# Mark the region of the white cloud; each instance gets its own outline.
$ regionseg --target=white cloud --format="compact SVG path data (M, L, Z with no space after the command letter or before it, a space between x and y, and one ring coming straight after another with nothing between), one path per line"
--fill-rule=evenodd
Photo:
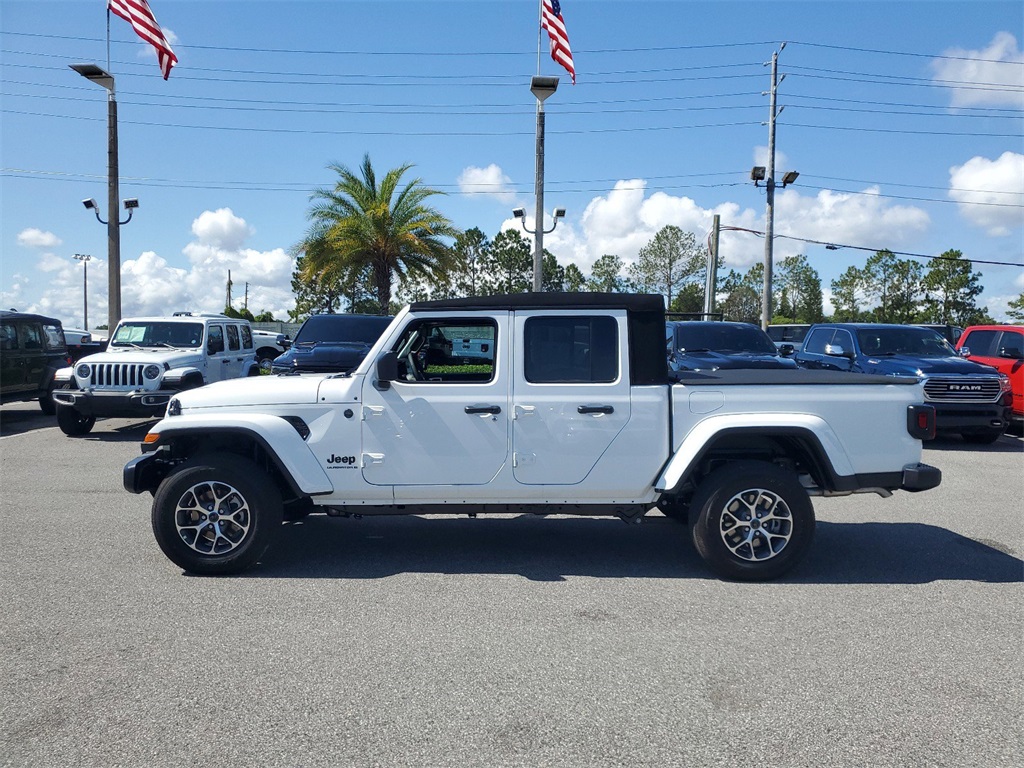
M754 166L762 166L767 168L769 155L767 146L756 146L754 149ZM778 177L780 171L784 172L790 168L790 163L788 157L780 151L776 150L775 163L776 176Z
M36 228L26 228L17 234L18 244L25 247L38 248L54 248L62 243L61 239L51 232L45 232Z
M229 250L237 250L255 231L242 219L234 215L230 208L222 208L215 211L206 211L193 221L191 229L201 244L208 245Z
M992 236L1006 236L1024 223L1024 155L1007 151L994 161L977 155L962 165L950 168L950 197L958 202L960 213L973 224L984 229Z
M701 244L712 228L714 214L720 215L722 227L764 231L764 212L729 203L705 209L686 196L679 197L660 192L646 196L646 183L643 179L619 180L609 194L594 198L586 208L578 225L559 224L554 233L545 237L545 247L564 263L573 262L587 275L595 259L606 253L617 255L628 264L635 260L640 250L663 226L674 225L695 234ZM801 241L788 239L784 236L875 248L893 247L910 242L929 226L929 217L923 210L910 206L892 205L881 196L877 187L869 187L860 194L823 191L814 196L803 196L794 187L779 191L776 196L774 254L777 259L805 253L809 246ZM744 271L764 258L764 238L748 232L723 229L720 238L720 249L726 268ZM510 220L502 228L519 226Z
M511 204L517 198L511 187L511 180L497 164L491 164L484 168L473 166L466 167L458 177L457 181L461 193L468 195L480 195L493 196L504 204Z
M1008 32L998 32L988 46L981 50L951 49L944 52L948 59L935 60L932 65L936 81L945 81L951 91L951 105L955 107L1008 105L1024 107L1024 65L1024 54L1018 48L1016 37Z

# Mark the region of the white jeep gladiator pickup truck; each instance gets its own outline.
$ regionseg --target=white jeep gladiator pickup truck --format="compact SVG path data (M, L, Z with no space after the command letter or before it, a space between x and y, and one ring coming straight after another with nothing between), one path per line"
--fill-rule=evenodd
M544 293L414 303L398 315L357 369L345 374L292 374L223 382L172 396L165 417L144 437L143 454L124 466L123 481L128 492L153 492L152 525L158 545L175 564L197 575L236 573L256 564L283 522L315 511L335 515L530 513L616 516L636 522L653 508L690 524L696 549L713 571L726 578L761 581L779 576L802 559L816 526L810 496L928 490L940 484L940 471L920 463L921 439L934 433L934 413L916 380L820 371L733 371L668 378L663 299L652 295ZM486 354L441 359L429 342L437 336L478 339Z

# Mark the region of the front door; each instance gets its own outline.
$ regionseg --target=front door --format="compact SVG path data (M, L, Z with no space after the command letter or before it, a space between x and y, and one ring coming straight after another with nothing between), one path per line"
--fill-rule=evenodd
M361 466L365 481L375 485L394 485L395 498L444 499L453 495L449 486L462 485L454 495L460 498L473 497L475 486L481 495L506 463L509 451L509 354L496 355L499 343L507 351L508 312L500 312L470 319L456 317L417 320L413 315L391 350L399 356L400 378L381 390L370 374L363 385ZM474 356L464 355L460 345L464 339L475 339Z
M631 413L630 384L620 351L628 349L626 311L582 312L571 315L553 315L549 313L517 312L515 318L516 351L513 390L513 424L514 478L520 483L528 485L572 485L581 483L591 472L628 421ZM607 487L621 486L621 478L607 477ZM604 484L598 479L588 482L588 487L600 487Z

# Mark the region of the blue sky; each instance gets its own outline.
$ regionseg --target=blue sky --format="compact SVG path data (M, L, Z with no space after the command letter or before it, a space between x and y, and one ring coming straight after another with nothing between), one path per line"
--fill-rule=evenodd
M1024 262L1024 6L1018 2L726 2L563 0L562 8L576 64L577 86L542 50L540 73L562 77L559 89L547 102L546 207L569 211L544 246L584 271L604 252L630 261L659 228L672 223L704 239L716 212L725 226L764 230L765 192L748 181L751 165L766 165L769 59L781 47L776 171L799 170L798 183L776 193L776 234L870 249L832 249L783 237L775 241L776 258L804 252L827 284L850 265L861 266L875 248L935 256L952 247L979 261ZM478 227L491 237L510 225L513 206L533 211L535 103L528 86L538 64L538 3L534 0L458 2L245 2L150 0L180 59L168 81L162 81L152 50L118 17L111 17L110 67L118 83L121 196L141 201L132 222L120 230L124 315L223 309L227 270L231 269L236 300L249 282L249 309L285 315L290 303L291 247L303 236L311 189L332 183L329 162L356 167L366 152L381 171L409 161L423 182L448 194L433 201L460 228ZM72 255L90 253L89 314L93 325L106 318L106 231L80 203L85 197L99 200L106 218L106 93L67 68L73 62L107 63L105 0L0 2L0 194L0 305L55 314L71 328L82 323L82 268ZM978 263L985 289L982 301L997 318L1024 288L1024 268ZM726 266L742 271L763 257L764 242L753 234L725 232L721 243Z

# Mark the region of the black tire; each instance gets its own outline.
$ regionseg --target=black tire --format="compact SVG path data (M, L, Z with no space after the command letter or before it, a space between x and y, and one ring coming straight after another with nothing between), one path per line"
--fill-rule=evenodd
M58 425L62 432L69 437L75 437L82 436L90 432L95 424L96 416L87 416L80 413L71 406L57 406L56 413Z
M271 347L261 347L256 351L255 356L257 364L262 370L266 361L268 366L282 353Z
M992 430L985 432L963 433L962 437L965 442L973 444L991 444L997 441L1002 434L1002 430Z
M744 461L729 463L711 473L698 486L690 505L696 517L692 533L693 541L698 552L712 570L723 578L745 581L763 581L776 578L794 567L804 556L813 538L815 519L812 505L805 489L800 485L795 474L765 462Z
M47 393L39 398L39 403L41 410L45 415L52 416L56 414L56 405L52 396L53 388L52 386L48 389Z
M169 559L187 572L200 575L223 575L239 573L255 565L282 524L283 506L279 490L264 472L248 460L232 455L206 455L194 456L161 483L154 497L151 518L153 531L159 547Z

